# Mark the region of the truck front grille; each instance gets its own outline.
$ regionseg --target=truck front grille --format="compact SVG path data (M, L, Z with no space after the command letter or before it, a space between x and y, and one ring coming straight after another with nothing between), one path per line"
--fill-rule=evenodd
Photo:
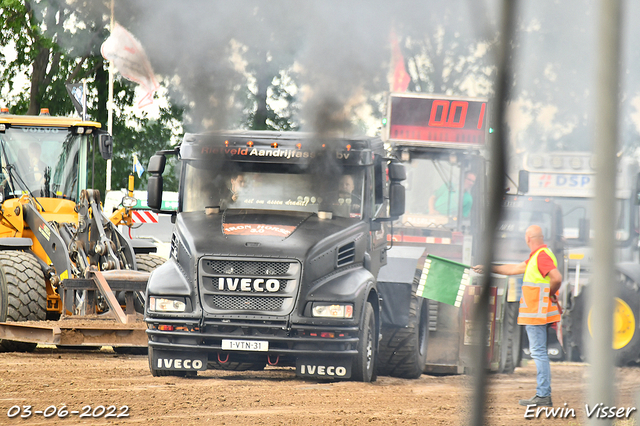
M203 266L206 272L217 274L234 275L259 275L274 276L286 274L291 264L287 262L266 262L248 261L226 260L203 260Z
M287 315L293 310L301 275L301 266L299 262L294 260L264 260L241 258L231 258L203 257L199 263L199 288L203 305L205 312L213 314L226 314Z
M282 307L285 298L277 297L256 297L234 296L229 296L213 295L213 304L217 309L224 310L260 311L271 311L269 312L279 311Z

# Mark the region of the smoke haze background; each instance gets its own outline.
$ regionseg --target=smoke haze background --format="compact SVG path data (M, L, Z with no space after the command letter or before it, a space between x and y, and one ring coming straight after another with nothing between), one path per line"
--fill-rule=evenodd
M310 2L284 1L258 2L249 0L229 2L191 1L187 3L170 1L145 0L141 1L117 1L115 13L116 20L124 25L142 41L156 73L174 77L171 98L189 105L193 127L210 126L219 128L232 125L241 119L243 102L236 89L246 81L244 71L253 65L267 76L284 69L296 77L300 106L300 118L305 129L315 131L336 130L349 131L351 114L371 96L389 90L387 78L391 59L389 39L392 28L417 35L430 29L431 17L440 15L438 8L455 8L469 17L469 2L450 2L441 7L438 2L388 1L318 1ZM466 30L474 31L473 25L466 25Z
M171 102L187 106L186 130L244 127L253 109L248 90L292 91L278 101L304 130L374 133L384 113L391 57L390 38L392 28L398 36L412 82L408 91L450 95L490 97L493 93L494 53L500 9L498 0L414 1L355 0L347 2L331 0L302 2L287 0L261 2L253 0L225 1L116 0L114 18L141 40L157 75L164 79ZM597 13L594 0L545 0L534 2L518 1L517 35L511 46L515 62L514 84L509 95L509 140L514 151L588 150L592 147ZM640 145L640 80L635 71L640 65L640 51L635 42L640 35L634 20L640 13L639 2L625 2L623 37L623 77L621 123L623 144L634 148ZM108 2L73 2L64 5L78 10L86 22L103 20L109 14ZM68 35L56 41L77 55L100 44L106 36L97 25L92 42ZM52 7L54 3L42 0L33 7ZM364 116L371 118L365 123L357 123Z

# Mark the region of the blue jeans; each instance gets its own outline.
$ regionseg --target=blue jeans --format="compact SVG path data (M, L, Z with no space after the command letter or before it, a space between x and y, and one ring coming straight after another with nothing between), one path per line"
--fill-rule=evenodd
M546 397L551 395L551 375L550 364L547 349L547 325L526 325L525 328L528 336L530 353L535 362L537 371L537 383L536 394L541 397Z

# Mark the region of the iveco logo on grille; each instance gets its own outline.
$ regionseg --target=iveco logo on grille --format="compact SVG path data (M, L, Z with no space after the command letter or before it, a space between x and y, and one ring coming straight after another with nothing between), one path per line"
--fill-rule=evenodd
M248 278L222 278L218 278L218 289L221 290L239 291L248 292L254 291L259 292L277 292L280 288L280 282L276 279Z

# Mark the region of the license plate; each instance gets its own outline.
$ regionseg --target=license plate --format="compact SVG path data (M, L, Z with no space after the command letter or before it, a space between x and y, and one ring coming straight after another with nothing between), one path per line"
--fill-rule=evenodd
M241 340L240 340L224 339L222 341L222 350L234 350L257 351L268 351L269 345L268 341Z

